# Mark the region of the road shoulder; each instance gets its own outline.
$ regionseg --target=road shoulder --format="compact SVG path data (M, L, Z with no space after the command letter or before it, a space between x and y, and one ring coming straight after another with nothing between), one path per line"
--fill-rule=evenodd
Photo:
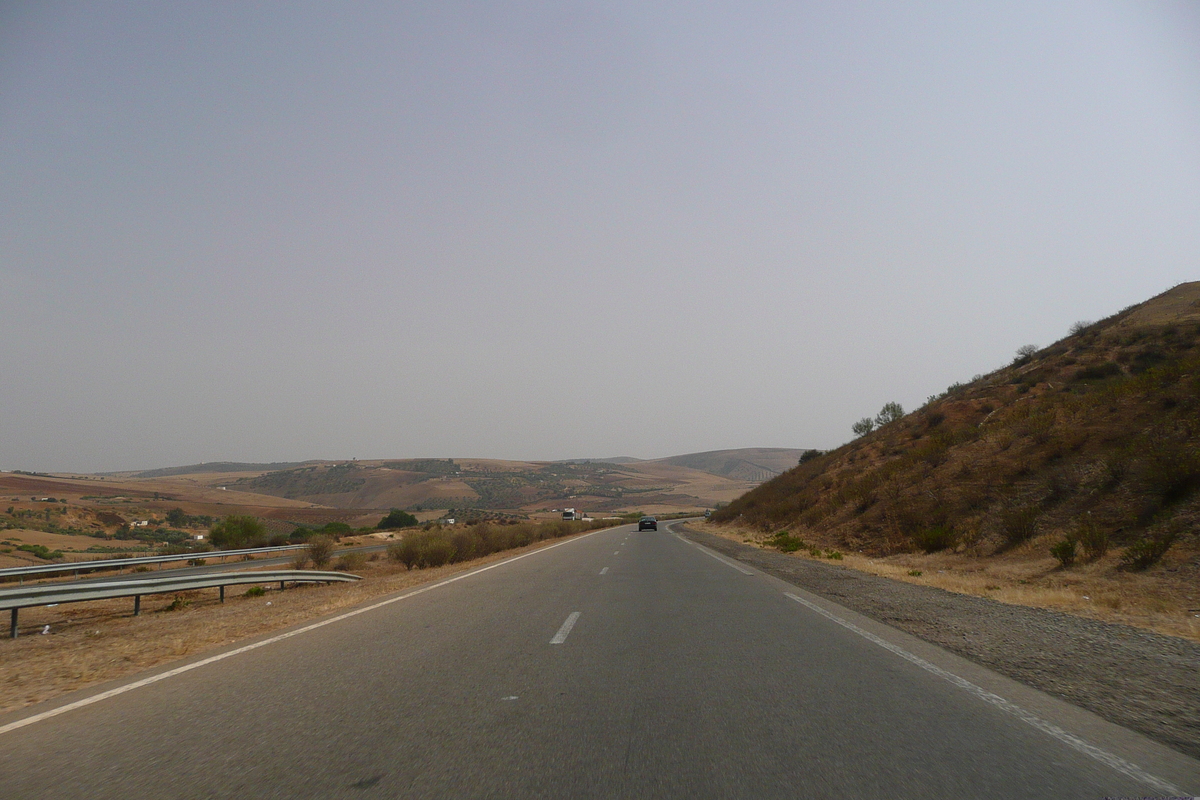
M994 601L901 582L759 548L679 525L675 529L695 542L808 592L923 640L1138 733L1193 758L1200 758L1200 687L1195 670L1200 661L1200 644L1135 628L1091 620L1054 611L1002 604Z

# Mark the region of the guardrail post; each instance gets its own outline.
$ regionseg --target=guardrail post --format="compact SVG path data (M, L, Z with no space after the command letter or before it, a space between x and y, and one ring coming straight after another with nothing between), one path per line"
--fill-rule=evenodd
M219 587L220 593L220 602L223 603L225 602L225 586L223 585Z
M285 581L280 580L280 591L283 591L285 588Z
M135 599L134 612L134 616L140 616L140 606L141 596L136 594Z
M10 638L14 639L18 637L18 608L11 608L11 623Z

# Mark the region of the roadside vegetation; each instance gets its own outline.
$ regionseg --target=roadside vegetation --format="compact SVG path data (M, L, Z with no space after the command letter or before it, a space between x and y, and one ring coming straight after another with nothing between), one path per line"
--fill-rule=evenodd
M467 561L546 540L565 537L577 533L625 524L627 519L616 519L586 521L561 521L496 524L487 521L467 526L444 527L434 525L406 534L403 539L389 546L388 558L410 569L422 569Z

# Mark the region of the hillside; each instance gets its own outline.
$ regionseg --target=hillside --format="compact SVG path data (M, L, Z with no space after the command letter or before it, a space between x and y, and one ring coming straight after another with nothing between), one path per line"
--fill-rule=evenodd
M133 473L100 473L111 475L121 474L137 478L155 478L197 474L221 473L261 472L291 468L301 466L307 462L283 462L261 463L227 462L210 462L199 464L149 470Z
M656 461L702 471L730 479L757 482L765 481L795 466L803 450L788 448L743 448L734 450L717 450L664 458Z
M1002 553L1041 536L1046 545L1063 539L1077 543L1080 558L1101 556L1106 546L1128 548L1125 566L1144 566L1172 545L1195 549L1200 500L1200 283L1187 283L1081 330L1044 349L1020 355L1011 365L964 384L956 384L921 408L822 456L809 460L751 491L713 515L715 522L772 531L788 528L800 536L879 556L902 552L950 550L980 556Z
M344 508L381 509L399 507L416 511L434 509L475 509L529 512L567 505L598 512L625 510L667 511L708 508L735 498L758 482L750 479L717 475L662 460L617 464L599 461L548 462L524 462L476 459L412 459L387 461L309 463L301 467L239 476L228 483L231 490L279 497ZM770 475L759 467L760 480Z

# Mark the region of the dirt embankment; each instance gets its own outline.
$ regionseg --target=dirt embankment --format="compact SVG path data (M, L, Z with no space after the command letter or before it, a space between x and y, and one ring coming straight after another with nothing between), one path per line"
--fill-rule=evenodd
M1018 606L887 579L833 564L804 559L685 527L686 535L704 545L790 583L949 650L1195 757L1200 757L1200 684L1195 675L1200 660L1200 644L1143 630L1043 609Z

